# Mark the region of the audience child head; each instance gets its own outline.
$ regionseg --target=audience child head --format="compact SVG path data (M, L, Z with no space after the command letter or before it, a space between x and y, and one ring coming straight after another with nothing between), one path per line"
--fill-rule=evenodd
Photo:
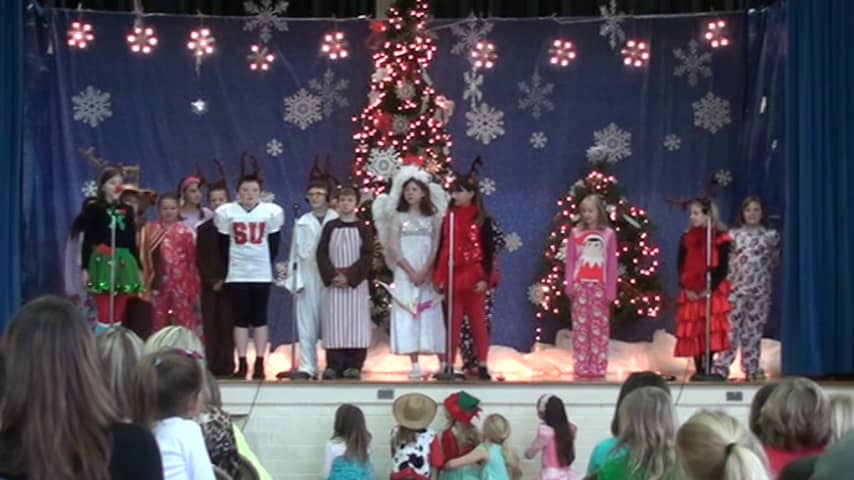
M540 403L544 404L542 410L538 407L538 412L544 423L553 429L558 458L560 465L566 467L572 465L575 459L575 434L572 426L567 417L564 403L558 396L546 396L544 402L542 396Z
M648 480L660 480L670 474L675 462L673 450L675 433L675 417L670 394L661 388L648 386L634 390L625 397L619 409L619 423L618 446L628 450L629 460L629 471L633 474L644 474Z
M107 387L114 400L119 418L126 419L131 418L135 380L139 363L143 353L143 342L135 333L121 326L114 326L95 338L100 362L100 366L102 377L106 382Z
M448 422L448 427L453 434L461 451L466 451L476 446L480 443L480 432L472 421L481 413L480 400L464 391L460 391L450 395L442 402L445 408L445 415Z
M203 407L202 393L204 378L203 371L197 359L189 351L175 349L164 350L146 355L141 363L137 380L137 403L134 409L134 420L151 428L159 421L174 417L189 419L196 418Z
M396 399L393 405L393 415L397 424L396 433L392 441L392 448L414 442L419 434L429 427L435 417L438 406L431 398L425 395L417 393L411 393L400 396Z
M483 423L483 436L486 443L500 446L508 472L513 480L520 479L522 474L520 466L520 461L518 456L511 446L508 440L511 433L510 425L507 419L503 416L499 414L492 414L487 416Z
M778 384L777 382L768 382L758 389L753 398L750 409L749 416L748 425L752 433L761 439L759 422L761 410Z
M2 339L2 350L4 358L5 395L0 410L0 437L3 447L0 451L0 471L21 474L32 479L69 480L82 478L100 480L110 478L109 468L112 446L111 428L117 420L115 404L103 382L93 334L81 311L69 301L52 296L44 296L27 303L14 315Z
M351 404L342 404L336 411L334 423L334 431L333 438L339 439L345 443L346 447L345 457L358 462L364 463L369 460L369 449L372 436L367 429L364 414L358 407Z
M760 439L764 446L786 451L794 451L822 447L828 443L832 434L830 408L830 403L825 393L814 381L798 376L781 380L762 408L759 419Z
M676 438L676 455L687 480L770 480L767 458L760 443L752 433L734 418L724 412L701 410L688 419L679 429Z
M198 362L200 367L205 373L203 381L202 399L205 405L221 406L219 387L214 377L209 374L204 356L204 348L198 336L187 327L172 325L164 328L153 334L145 343L144 353L149 354L164 350L179 349L190 353L193 358Z
M619 392L611 425L611 432L614 437L619 435L620 426L619 413L620 406L627 395L636 390L643 387L655 387L660 389L670 395L670 389L666 381L657 373L650 371L638 371L630 374L623 383Z

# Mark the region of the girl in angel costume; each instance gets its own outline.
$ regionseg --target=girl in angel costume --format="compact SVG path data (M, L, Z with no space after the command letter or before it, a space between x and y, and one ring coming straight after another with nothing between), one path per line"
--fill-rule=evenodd
M394 275L394 283L388 287L393 300L391 312L391 351L395 354L409 354L412 364L410 378L419 380L422 376L419 353L441 355L445 349L445 332L441 297L433 287L432 271L439 245L442 221L448 202L448 195L439 185L430 181L430 174L413 165L402 167L394 177L390 193L380 195L373 203L373 215L379 238L385 254L387 263Z

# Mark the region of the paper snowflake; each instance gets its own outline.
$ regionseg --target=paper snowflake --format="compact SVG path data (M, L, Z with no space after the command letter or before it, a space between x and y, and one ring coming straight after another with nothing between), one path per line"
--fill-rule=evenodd
M594 147L599 147L594 151L604 156L604 160L612 164L617 163L620 159L625 158L631 155L631 133L625 131L619 128L616 124L612 122L604 129L594 132L594 138L595 142ZM591 150L588 150L588 159L590 159Z
M544 303L545 299L545 286L541 283L537 282L529 286L528 289L527 294L529 302L535 305L540 305Z
M501 111L497 110L485 103L481 103L478 107L466 112L467 124L467 128L466 135L476 139L485 145L489 144L493 140L505 134L503 118L505 114Z
M400 167L400 163L398 159L398 154L392 146L384 149L373 149L370 153L367 166L367 171L378 177L386 179L392 178Z
M617 7L616 0L610 0L609 5L600 5L600 13L603 19L603 23L600 28L600 36L609 37L609 45L614 51L618 45L622 45L626 38L625 33L621 25L624 19L624 13L618 12Z
M191 103L191 108L193 113L198 116L202 116L206 114L208 110L207 103L204 99L197 99Z
M544 111L553 111L555 107L549 97L553 92L555 84L543 82L539 72L536 68L531 77L530 83L522 82L518 82L518 87L523 95L518 101L518 108L525 111L530 110L531 115L536 119L539 119Z
M349 106L349 102L346 96L346 92L349 86L349 79L344 79L336 80L334 72L328 67L322 77L322 81L315 79L309 80L309 89L321 99L323 115L328 118L334 111L336 107L345 107Z
M666 149L671 152L679 150L681 147L681 138L675 134L669 134L665 136L663 144Z
M489 34L492 30L494 25L490 23L478 18L472 14L463 23L452 24L451 28L451 32L458 41L451 47L451 53L464 56L470 60L470 52L475 45Z
M729 185L733 181L733 175L729 170L723 169L718 171L715 175L715 180L718 185L725 187Z
M601 162L605 162L612 163L605 148L600 146L595 145L588 148L586 152L586 157L589 163L594 164Z
M708 92L705 96L699 100L692 103L694 114L694 125L705 129L714 134L724 126L731 123L729 107L729 101L716 96L712 92Z
M487 177L480 180L479 185L479 189L482 194L486 196L492 195L496 190L496 182L492 179Z
M288 27L286 19L281 16L286 14L290 2L279 0L274 4L272 0L261 0L259 4L254 1L243 1L244 9L249 16L245 22L244 27L244 31L253 31L258 30L260 40L264 43L269 42L272 37L272 33L274 29L280 31L287 31Z
M516 251L520 249L523 245L521 238L518 233L514 232L504 234L504 238L506 249L511 253Z
M322 120L321 110L322 98L309 93L306 89L302 88L294 94L284 99L285 108L284 121L290 123L297 125L301 130L305 130L314 123Z
M408 132L410 126L410 122L407 116L403 115L394 115L392 118L392 129L394 133L400 135L404 134Z
M80 190L83 196L88 198L89 197L93 197L97 196L97 183L93 180L87 180L83 185Z
M371 76L371 81L374 83L378 83L382 82L387 81L391 78L390 73L388 69L384 67L380 67L373 72Z
M674 69L674 76L681 77L686 76L690 86L696 86L699 77L708 78L712 76L712 71L710 67L712 56L709 51L701 53L697 50L699 45L697 41L692 39L688 42L687 51L680 48L673 49L674 57L681 62Z
M477 102L481 101L483 96L481 89L484 82L484 77L475 68L470 71L463 74L465 86L463 93L463 100L469 100L471 109L476 107Z
M95 128L107 118L112 116L111 105L111 94L97 89L90 85L78 94L72 97L73 109L73 119L89 125L90 127Z
M545 147L548 141L548 139L544 132L540 131L535 131L530 135L529 141L533 148L537 149L541 149Z
M266 145L266 150L267 154L273 157L277 157L283 154L283 143L276 139L271 139Z
M395 93L398 98L403 101L411 99L415 96L416 93L414 85L410 82L404 81L395 87Z

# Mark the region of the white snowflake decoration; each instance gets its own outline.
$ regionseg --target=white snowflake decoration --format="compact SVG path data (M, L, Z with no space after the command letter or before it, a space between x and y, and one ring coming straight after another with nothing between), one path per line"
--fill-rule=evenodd
M603 156L602 160L604 160L611 164L617 163L618 161L631 155L631 133L625 131L619 128L616 124L612 122L604 129L594 132L595 148L588 149L588 159L592 161L591 155L595 156L599 155Z
M368 164L366 168L369 172L378 177L381 177L385 179L392 178L400 167L400 163L398 159L398 154L392 146L384 149L373 149L369 155Z
M541 149L545 147L548 141L548 139L544 132L540 131L535 131L530 135L529 141L533 148L537 149Z
M482 179L479 183L479 189L482 194L486 196L492 195L496 190L496 182L492 179L487 177Z
M395 87L395 93L398 98L403 101L411 99L415 96L416 91L414 85L410 82L404 81Z
M567 240L565 237L561 242L561 243L555 255L555 259L560 261L564 261L566 260L567 252Z
M609 161L611 163L604 147L595 145L588 148L586 152L586 156L589 163L594 164L601 162Z
M371 81L374 83L378 83L387 81L391 78L390 73L388 69L384 67L380 67L373 72L371 76Z
M395 134L401 135L407 133L409 129L410 123L408 117L404 115L394 115L392 118L392 129Z
M267 203L271 203L275 201L276 197L277 196L273 193L268 191L262 191L259 197L261 202Z
M322 81L315 79L309 80L309 89L321 99L323 115L328 118L334 111L336 107L345 107L349 106L349 102L346 96L346 92L349 86L349 79L344 79L336 80L334 72L328 67L322 77Z
M476 139L485 145L489 144L493 140L505 134L503 116L504 118L504 112L497 110L485 103L481 103L478 107L466 112L467 124L467 128L466 135Z
M723 127L731 123L729 107L729 101L716 96L712 92L708 92L705 96L699 100L692 103L694 114L694 125L705 129L714 134Z
M475 45L489 34L493 28L493 24L482 20L471 14L464 22L451 25L451 32L457 38L457 42L451 47L451 53L464 56L470 60L470 52Z
M609 5L600 5L600 12L604 22L600 28L600 36L609 37L609 45L614 51L618 45L622 45L627 37L621 25L624 19L624 13L618 12L617 7L616 0L610 0Z
M464 73L464 82L466 86L463 92L463 100L469 100L471 109L476 108L477 102L482 100L483 95L481 89L484 82L484 76L478 72L478 70L473 69L470 71Z
M93 129L112 115L111 106L111 94L97 89L90 85L77 95L72 96L73 110L73 119L89 125Z
M733 178L732 174L729 170L723 169L716 172L715 177L716 183L724 187L728 186L732 182Z
M262 0L258 3L254 1L244 1L244 9L249 16L244 25L244 31L253 31L258 30L260 40L264 43L269 42L272 37L272 33L274 29L280 31L288 31L288 26L286 20L281 16L286 14L289 4L287 1L277 0L275 4L270 0Z
M699 77L708 78L712 76L712 71L710 67L712 56L709 51L701 53L697 50L699 45L697 41L692 39L688 44L687 51L681 48L677 48L673 50L674 57L681 62L674 69L674 76L681 77L686 76L690 86L696 86L698 82Z
M198 116L202 116L206 114L208 110L206 101L202 99L197 99L191 103L192 112Z
M675 134L669 134L665 136L663 144L666 149L671 152L679 150L681 147L681 138Z
M530 110L531 115L536 119L539 119L544 111L553 111L555 106L549 98L554 89L554 84L550 83L543 83L542 78L536 68L531 77L530 83L522 82L518 82L518 87L523 94L522 98L518 99L518 108L525 111Z
M283 144L278 140L274 138L267 142L266 146L266 150L267 154L273 157L277 157L283 154Z
M535 305L542 305L545 300L545 288L543 284L539 282L529 285L527 293L529 302Z
M93 180L89 180L85 182L81 188L81 192L84 197L93 197L97 196L97 183Z
M515 232L511 232L504 235L505 247L508 251L512 253L520 249L523 245L522 239L519 234Z
M314 123L322 120L321 110L322 102L321 98L310 93L304 88L298 91L294 94L284 99L285 108L284 121L298 126L301 130L305 130Z

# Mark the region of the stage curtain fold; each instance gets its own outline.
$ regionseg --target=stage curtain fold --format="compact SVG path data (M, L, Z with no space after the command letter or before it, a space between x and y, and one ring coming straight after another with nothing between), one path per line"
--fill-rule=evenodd
M854 38L854 3L849 0L794 0L788 3L787 17L789 48L787 71L787 214L784 256L787 267L784 278L783 365L785 374L820 376L854 374L854 259L852 255L854 184L854 114L854 55L850 48Z

